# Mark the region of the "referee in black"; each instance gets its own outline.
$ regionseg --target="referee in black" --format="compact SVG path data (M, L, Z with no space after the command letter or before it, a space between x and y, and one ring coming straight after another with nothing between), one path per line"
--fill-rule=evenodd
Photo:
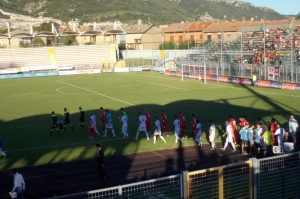
M101 144L96 144L97 152L97 170L100 175L101 178L103 178L101 179L105 181L106 179L105 171L104 166L104 154L103 150L100 145Z

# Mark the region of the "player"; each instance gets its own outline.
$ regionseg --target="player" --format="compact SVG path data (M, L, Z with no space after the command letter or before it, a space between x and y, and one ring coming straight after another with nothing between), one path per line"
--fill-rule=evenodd
M155 121L156 119L155 124L154 139L153 145L154 144L156 143L156 136L160 136L160 137L164 142L166 145L166 142L162 135L161 134L161 128L160 121L156 115L155 117Z
M96 132L99 137L100 135L101 134L97 131L96 122L96 116L92 113L90 113L90 119L92 120L94 128L95 134Z
M89 133L90 139L93 139L94 138L95 128L94 123L91 117L89 120Z
M65 129L64 126L64 120L63 119L59 117L58 120L57 124L58 126L59 133L61 134L66 131L63 130Z
M258 123L256 123L256 129L254 129L254 137L255 153L256 157L259 153L259 151L262 151L263 144L262 146L261 143L262 145L261 140L263 139L262 137L263 133L263 129L262 129L260 124Z
M225 137L227 135L226 141L224 147L220 149L222 150L225 150L229 142L231 144L233 148L232 152L236 152L236 150L235 146L233 142L232 127L233 126L229 123L228 119L225 123L226 127L226 131L224 135L223 133L223 137Z
M185 133L184 132L186 124L185 123L185 118L179 110L178 114L180 122L180 130L182 138L182 139L186 139L187 137Z
M246 120L245 116L240 116L239 121L240 119L240 124L239 122L240 129L246 126L245 125L247 122L248 124L250 123Z
M192 114L191 124L192 126L192 131L191 138L189 139L194 139L194 137L197 131L196 127L197 123L196 121L195 114Z
M253 140L254 136L254 131L255 125L252 124L250 127L250 124L247 132L247 135L249 143L249 155L252 156L253 156L254 152L254 138Z
M198 119L196 119L196 134L195 139L198 143L198 146L201 147L202 147L201 137L202 133L202 127Z
M279 145L278 144L277 140L278 141L276 134L275 136L275 132L277 128L276 122L274 118L272 118L270 124L270 129L272 136L272 147L275 146Z
M282 146L283 148L283 146L285 131L283 127L282 129L280 124L277 124L277 130L275 131L275 135L277 135L278 141L278 146Z
M81 127L83 131L85 128L85 113L83 109L82 111L82 107L79 107L79 124Z
M150 118L150 114L148 110L148 108L145 109L146 124L146 129L149 137L150 131L150 125L151 123Z
M136 135L137 136L133 139L138 140L139 134L139 132L144 131L146 135L148 141L149 139L149 135L146 128L146 120L147 120L145 115L141 115L143 114L140 112L139 113L139 119L138 117L139 121L139 125Z
M128 118L127 113L123 110L125 109L121 107L121 113L124 113L122 114Z
M174 131L175 139L175 143L177 143L177 140L181 140L179 141L183 142L183 139L179 137L181 127L180 129L180 121L175 114L174 119L174 124L173 122L174 126Z
M258 124L262 127L263 124L262 123L260 118L256 118L256 124Z
M100 106L100 121L102 128L102 133L106 132L105 131L105 119L106 121L105 111L102 106L101 108Z
M248 143L248 131L249 125L247 122L244 127L241 128L239 132L242 145L242 155L248 155L247 151Z
M298 123L296 119L295 120L294 115L290 115L289 124L289 133L292 138L293 141L293 145L295 149L296 138L296 134L298 127Z
M69 124L72 130L73 133L74 131L74 129L72 125L71 124L69 116L70 116L69 111L68 113L67 108L64 108L64 118L65 116L64 121L64 130L66 133L66 125Z
M233 140L234 144L237 145L237 142L235 134L236 130L236 120L231 117L233 116L229 115L228 118L230 126L231 125Z
M165 115L164 110L162 110L161 113L162 113L161 117L162 125L162 131L164 132L165 131L166 132L166 136L169 137L168 127L167 129L168 122L166 114Z
M52 136L53 129L56 129L57 131L59 137L60 135L59 134L58 123L57 125L58 120L57 116L54 111L52 111L51 120L51 125L50 136Z
M105 118L106 116L105 123L105 131L103 136L101 137L106 137L107 135L107 129L111 129L113 136L114 137L116 137L115 134L113 127L112 118L111 114L108 110L107 108L105 111Z
M216 147L214 140L215 138L215 130L216 130L215 126L212 121L213 120L209 120L210 127L209 130L209 140L211 144L211 149L209 150L214 150Z
M126 137L128 140L129 136L127 132L128 126L128 121L127 116L123 113L125 112L121 112L121 122L122 132L124 136L122 139L124 140Z

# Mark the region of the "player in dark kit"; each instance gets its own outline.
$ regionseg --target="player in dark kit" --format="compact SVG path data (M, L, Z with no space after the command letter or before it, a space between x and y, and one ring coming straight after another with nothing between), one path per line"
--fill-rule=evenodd
M64 108L64 117L65 115L64 122L64 130L66 133L66 125L69 124L72 130L73 133L74 131L74 129L72 125L71 124L69 116L70 115L68 111L67 112L67 108Z
M57 116L54 111L52 111L51 120L51 125L50 136L52 136L53 129L56 129L57 131L59 137L60 135L59 134L58 123L57 125L58 120Z
M82 128L83 131L85 127L85 122L84 124L85 120L85 115L84 117L85 113L83 109L82 111L82 107L79 107L79 112L80 110L79 115L79 124Z

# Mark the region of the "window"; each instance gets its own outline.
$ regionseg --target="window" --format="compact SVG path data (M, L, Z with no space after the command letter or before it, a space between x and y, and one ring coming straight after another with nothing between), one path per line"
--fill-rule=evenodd
M203 35L201 33L200 38L201 41L203 39Z
M190 35L190 41L194 41L194 35Z
M230 39L230 33L227 33L227 39Z
M211 35L207 35L207 40L211 40Z
M134 39L135 43L141 43L141 39L135 39L135 41Z
M182 42L183 41L183 37L181 36L179 36L179 42Z
M174 36L170 36L170 41L174 42Z

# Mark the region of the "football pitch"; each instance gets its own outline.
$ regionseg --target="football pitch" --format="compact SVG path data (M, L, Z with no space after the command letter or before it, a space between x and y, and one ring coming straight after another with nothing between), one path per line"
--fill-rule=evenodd
M211 82L205 84L198 80L184 79L164 76L156 72L138 72L136 73L106 73L90 75L61 76L21 79L15 79L1 80L0 89L1 94L0 101L1 114L0 119L0 135L3 141L3 150L8 154L8 159L0 158L0 169L36 165L48 164L94 158L96 153L95 144L101 143L105 151L105 155L108 156L158 150L168 148L176 148L175 139L173 134L166 138L167 144L163 144L159 137L157 143L153 145L153 136L148 142L144 133L140 133L140 138L137 142L134 139L138 125L138 112L144 112L145 108L149 109L151 116L152 136L154 128L154 116L161 117L161 110L164 110L168 117L169 122L168 126L170 131L173 132L173 116L180 110L185 117L187 122L186 132L189 137L191 133L190 119L193 112L199 120L203 128L202 140L204 144L208 144L208 120L212 119L218 128L216 141L220 143L225 121L230 114L238 121L238 116L245 115L250 122L254 123L256 118L260 117L265 124L273 117L287 128L289 114L299 115L299 105L300 93L293 91L275 90L231 84ZM91 112L97 116L97 129L101 129L99 118L99 109L102 105L105 109L109 109L112 114L114 127L117 137L113 137L109 130L106 138L96 136L92 141L88 136L88 119ZM63 116L63 110L66 107L70 113L71 122L75 129L74 134L67 125L67 131L58 137L55 130L49 138L51 112L55 111L58 115ZM125 109L129 120L129 131L130 139L122 140L121 130L119 118L121 106ZM78 106L82 106L86 116L86 130L82 131L78 123ZM194 140L188 139L184 141L183 146L190 146L196 144Z

